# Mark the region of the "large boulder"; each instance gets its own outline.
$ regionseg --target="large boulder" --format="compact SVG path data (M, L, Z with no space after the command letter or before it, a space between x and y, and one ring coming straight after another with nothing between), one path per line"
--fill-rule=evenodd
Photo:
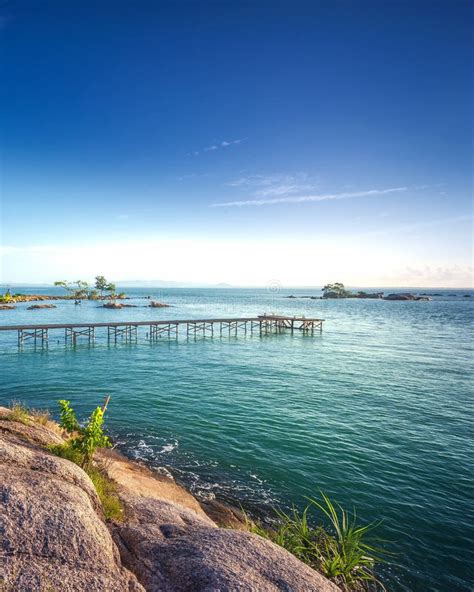
M101 518L101 505L92 482L83 470L69 461L51 455L37 444L31 436L32 426L25 426L25 432L30 432L28 441L20 434L21 428L12 431L11 426L23 426L14 422L0 421L0 552L1 556L0 585L2 590L31 592L57 590L63 592L89 591L94 592L138 592L144 590L134 575L122 566L119 554L106 525ZM51 440L55 440L57 435L51 432Z
M338 592L339 588L301 562L285 550L258 536L247 532L215 527L192 510L165 501L122 493L129 517L126 523L113 525L113 535L121 554L123 564L135 573L148 592L278 592Z

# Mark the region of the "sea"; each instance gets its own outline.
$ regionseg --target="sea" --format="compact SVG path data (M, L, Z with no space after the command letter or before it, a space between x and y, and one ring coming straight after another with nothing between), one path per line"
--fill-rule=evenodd
M201 499L216 499L243 507L250 514L269 521L277 509L304 508L308 497L318 498L322 491L347 510L355 510L360 524L380 521L376 532L391 555L377 571L388 591L466 591L474 589L473 384L474 291L470 290L409 290L431 294L431 301L393 301L360 299L320 300L321 290L286 288L277 284L266 289L126 288L131 307L116 310L104 309L98 301L54 301L56 308L27 311L29 304L17 304L15 310L0 310L0 325L238 317L273 313L325 319L323 331L310 335L295 333L219 335L148 341L146 326L139 330L137 341L107 342L106 331L98 329L93 345L80 337L75 345L65 344L63 331L51 332L48 347L27 343L19 350L15 333L0 332L0 405L16 401L57 414L57 400L68 398L82 419L109 394L111 398L105 425L119 451L179 480ZM30 287L18 289L23 293L59 294L58 289ZM150 298L167 303L170 308L149 308Z

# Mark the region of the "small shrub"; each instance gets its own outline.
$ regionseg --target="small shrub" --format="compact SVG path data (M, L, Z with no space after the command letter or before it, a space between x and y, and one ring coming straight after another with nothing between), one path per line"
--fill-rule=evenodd
M295 507L288 514L277 510L277 523L274 529L268 529L247 519L249 530L285 548L299 559L332 580L344 591L385 590L375 575L374 568L377 562L383 561L382 557L388 553L371 542L369 535L379 523L373 523L363 526L357 525L355 512L352 516L338 504L334 504L323 492L321 501L308 498L309 504L301 514ZM312 508L322 513L328 526L311 526L309 522L309 513Z
M60 417L61 415L60 424L69 434L76 434L70 441L71 447L77 450L82 456L83 460L81 466L84 467L92 461L95 452L97 448L111 446L110 440L104 433L102 427L105 408L97 407L92 413L86 425L83 428L79 423L69 401L64 400L60 400L59 404L61 408Z
M60 426L64 428L68 433L72 433L80 429L80 425L71 406L69 401L65 400L61 400L57 403L59 403L60 409Z

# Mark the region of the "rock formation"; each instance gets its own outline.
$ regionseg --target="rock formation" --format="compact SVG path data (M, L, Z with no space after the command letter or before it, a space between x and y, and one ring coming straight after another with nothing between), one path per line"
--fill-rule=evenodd
M154 472L113 452L101 452L96 459L117 485L118 493L125 510L124 522L104 522L100 501L92 482L84 471L70 461L55 456L44 447L64 442L60 429L50 421L43 425L30 421L27 425L8 419L8 410L0 407L0 528L1 540L0 589L7 591L116 592L189 592L194 591L219 592L335 592L340 589L281 548L264 539L245 531L218 527L195 498L171 479Z

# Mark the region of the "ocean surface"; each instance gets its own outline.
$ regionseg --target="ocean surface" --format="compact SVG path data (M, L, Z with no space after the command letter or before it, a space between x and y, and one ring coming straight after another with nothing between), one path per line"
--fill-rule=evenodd
M261 515L271 514L273 507L305 506L305 496L317 496L320 489L349 509L355 506L361 521L383 520L378 534L389 541L388 549L397 554L379 571L389 591L473 591L474 508L473 503L473 397L472 364L474 291L422 290L440 295L427 302L286 299L285 295L320 295L320 291L273 288L269 290L219 289L127 289L135 308L108 310L91 301L76 307L72 301L56 301L56 309L27 311L27 304L18 304L16 310L0 311L0 324L202 318L277 313L325 318L323 334L246 335L148 342L143 327L137 343L108 344L100 330L94 347L78 340L77 346L65 345L62 332L51 333L48 348L17 347L16 334L0 334L0 404L19 399L32 407L56 410L57 399L68 398L83 418L109 393L112 398L107 414L107 427L122 451L172 475L201 497L228 500ZM150 309L146 294L170 304L170 308ZM57 289L30 289L21 292L57 294Z

